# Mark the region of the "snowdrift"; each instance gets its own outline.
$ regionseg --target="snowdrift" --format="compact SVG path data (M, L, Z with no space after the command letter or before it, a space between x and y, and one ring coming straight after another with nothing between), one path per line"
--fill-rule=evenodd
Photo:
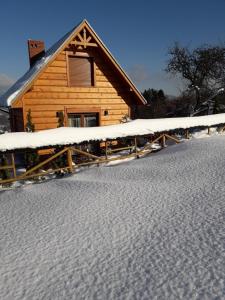
M210 138L194 140L169 147L153 155L114 167L102 167L94 168L59 179L46 180L44 184L30 184L21 188L16 188L0 193L0 243L1 247L0 280L0 300L44 300L105 299L109 300L136 299L181 299L185 300L210 299L225 300L225 265L224 244L225 238L224 221L225 203L224 199L225 191L224 153L225 143L225 136L215 136Z
M138 136L178 129L184 129L202 126L208 127L209 126L213 126L221 124L225 124L225 113L223 114L218 114L206 116L194 117L175 118L153 119L139 119L126 123L122 124L97 127L76 128L64 127L31 133L24 132L6 133L0 136L0 151L4 151L17 149L34 148L38 148L50 146L76 144L87 141L103 141L109 139L121 138L131 136Z

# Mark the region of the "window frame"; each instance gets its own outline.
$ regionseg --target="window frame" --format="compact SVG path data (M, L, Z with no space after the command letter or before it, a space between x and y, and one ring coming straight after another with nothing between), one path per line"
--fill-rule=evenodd
M87 109L78 109L70 107L66 108L64 110L66 118L65 119L65 125L67 128L69 123L68 120L68 115L71 114L78 114L76 115L82 114L80 115L89 114L93 114L93 113L97 115L97 117L98 125L96 126L101 126L101 109L99 108L88 108L87 106Z
M85 124L85 116L92 115L96 116L96 121L97 125L95 126L99 126L99 113L95 112L84 112L86 113L79 112L81 113L75 112L77 113L68 113L67 118L68 116L68 124L69 122L70 115L74 115L79 117L80 119L80 125L82 126L78 126L79 129L79 127L83 128L88 126L84 126Z
M67 68L67 75L68 87L77 88L88 88L95 87L96 85L96 70L94 58L93 56L89 56L87 53L71 54L67 52L66 58ZM70 66L69 61L69 57L79 58L84 59L88 59L90 60L91 68L91 85L72 85L71 83L70 76L70 72L69 70Z

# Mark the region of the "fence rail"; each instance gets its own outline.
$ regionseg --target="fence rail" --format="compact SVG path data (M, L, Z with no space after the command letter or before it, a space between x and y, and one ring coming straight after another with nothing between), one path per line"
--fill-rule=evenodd
M0 165L0 170L13 170L13 176L9 178L5 179L0 179L0 184L4 184L11 183L15 181L23 181L27 179L39 177L58 172L66 171L72 173L79 167L97 164L98 165L104 163L133 157L138 158L141 156L149 154L153 151L152 146L156 143L160 143L163 149L166 145L166 140L171 140L176 143L181 142L178 138L171 135L167 133L163 133L153 140L151 140L152 136L146 136L149 142L141 149L138 148L137 143L137 137L129 138L132 142L132 145L124 147L119 146L109 150L109 145L110 141L105 141L104 152L102 156L95 155L84 150L79 149L78 146L68 146L57 152L52 154L49 154L47 158L21 174L17 175L15 162L14 153L10 154L11 158L11 162L9 165L3 166ZM48 164L56 160L64 155L65 165L61 167L50 168ZM78 163L73 160L74 156L74 153L83 157L89 160L87 161ZM119 155L115 157L110 157L110 154L117 152L123 151L128 150L131 152L128 154ZM187 129L185 132L185 138L189 138L189 133ZM208 134L210 134L210 130L208 130ZM48 168L44 170L45 166ZM225 127L221 130L224 131ZM24 154L26 151L24 149Z

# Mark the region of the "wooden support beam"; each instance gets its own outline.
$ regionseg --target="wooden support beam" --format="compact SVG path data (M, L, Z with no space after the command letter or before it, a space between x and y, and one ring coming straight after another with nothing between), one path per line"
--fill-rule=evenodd
M108 153L110 152L111 153L119 151L128 150L134 149L133 148L133 146L127 146L129 147L124 147L112 149L109 150Z
M24 173L17 177L19 181L21 179L22 179L28 175L29 174L35 171L48 163L68 150L68 148L64 148L64 149L60 151L44 161L35 166Z
M189 129L185 129L185 138L188 139L190 138L189 133Z
M144 156L152 152L154 150L150 149L146 149L148 150L142 150L138 151L138 155L140 159L140 155L143 155Z
M15 179L16 175L16 171L15 164L14 155L15 154L11 153L11 164L9 165L4 166L0 166L0 170L12 170L13 172L13 176ZM1 180L0 180L1 183L3 181ZM10 179L12 179L11 177Z
M210 127L208 127L207 130L208 135L210 135L211 134Z
M18 176L15 178L8 179L2 180L0 180L0 184L10 183L13 182L22 180L26 180L26 179L38 177L47 175L48 174L54 173L60 171L67 170L69 169L68 165L67 167L60 168L48 170L44 172L41 172L33 174L28 175L22 178L19 176Z
M176 142L176 143L180 143L180 141L176 138L167 134L164 134L164 136L168 139L170 139Z
M83 47L88 46L93 47L97 47L99 46L95 43L86 42L72 41L71 41L70 44L78 46L85 46Z
M108 157L108 143L109 142L105 141L105 158L107 161Z
M142 151L147 149L151 148L152 145L157 142L163 137L161 135L155 139L149 144L145 146L142 150Z
M83 31L83 35L84 39L83 37L84 43L84 48L86 48L87 44L87 43L86 39L87 41L86 34L86 30L84 27Z
M0 166L0 170L3 170L12 169L15 167L12 165L7 165L5 166Z
M91 41L90 40L92 39L92 36L89 36L86 40L87 43Z
M101 159L101 158L97 156L87 152L81 150L74 147L71 147L72 150L77 153L84 155L93 159Z
M137 149L137 138L135 135L134 141L134 145L135 149L134 147L136 158L140 158L139 157Z
M73 168L72 153L71 148L67 148L67 159L69 171L71 174L73 172Z
M14 155L12 152L11 156L11 160L13 168L13 175L15 179L16 176L16 171L15 162Z
M161 146L162 144L162 148L165 148L166 146L166 135L164 134L161 135L162 142Z
M77 35L79 38L82 43L84 40L82 36L81 36L79 32Z
M120 160L132 157L134 157L137 155L134 153L131 154L118 157L115 157L104 159L97 161L88 162L82 163L75 165L78 167L87 165L96 164L105 163L117 160Z

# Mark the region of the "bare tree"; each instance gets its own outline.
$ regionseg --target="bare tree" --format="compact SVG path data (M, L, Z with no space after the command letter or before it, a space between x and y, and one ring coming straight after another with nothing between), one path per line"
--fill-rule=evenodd
M225 46L215 46L205 45L195 49L191 50L187 47L180 46L177 42L174 46L169 49L169 55L170 57L167 66L166 71L175 74L180 74L183 78L187 80L189 84L188 87L189 91L195 91L195 105L192 110L196 111L199 110L202 102L206 102L203 96L210 99L212 102L212 97L217 94L217 90L219 93L225 85Z

